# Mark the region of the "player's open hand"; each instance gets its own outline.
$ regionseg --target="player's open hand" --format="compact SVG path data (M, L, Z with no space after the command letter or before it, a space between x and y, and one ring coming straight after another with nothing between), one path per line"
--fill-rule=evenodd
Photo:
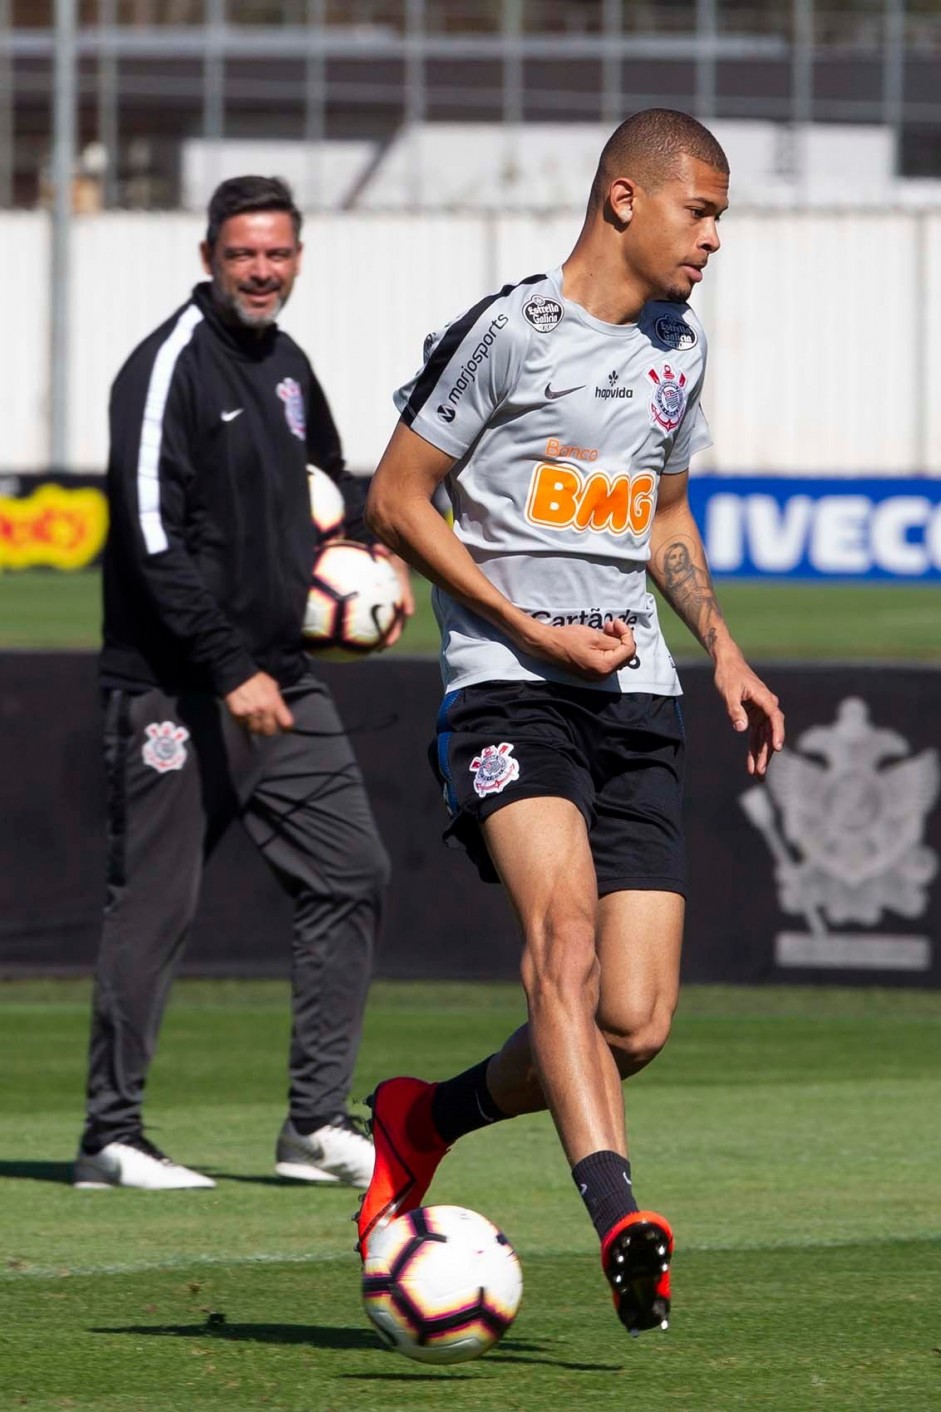
M294 724L294 717L284 701L277 683L271 676L264 672L258 672L225 696L225 703L231 715L251 733L267 736L290 730Z
M715 684L724 700L734 729L740 732L749 731L747 762L748 773L760 779L765 776L773 754L782 749L785 737L784 716L777 697L748 666L738 653L732 659L719 661L716 667Z
M632 629L622 620L617 618L606 622L600 630L577 624L571 624L559 627L534 623L535 633L525 644L526 649L535 655L565 670L594 681L604 680L629 662L635 655L636 645Z

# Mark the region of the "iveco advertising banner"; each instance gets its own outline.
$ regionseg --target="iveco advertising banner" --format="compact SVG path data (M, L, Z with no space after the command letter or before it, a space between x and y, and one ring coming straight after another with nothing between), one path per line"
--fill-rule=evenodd
M925 581L941 579L941 478L818 479L703 475L690 477L690 501L707 549L712 570L717 577L749 577L770 576L809 579L867 579Z

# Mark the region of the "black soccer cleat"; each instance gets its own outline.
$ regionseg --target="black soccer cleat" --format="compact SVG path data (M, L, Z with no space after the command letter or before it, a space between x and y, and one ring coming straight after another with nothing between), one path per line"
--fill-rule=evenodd
M621 1321L633 1338L648 1329L668 1329L670 1306L670 1280L669 1267L674 1247L672 1231L665 1218L654 1212L637 1211L624 1218L614 1226L603 1241L601 1255L603 1269L611 1287L615 1307Z

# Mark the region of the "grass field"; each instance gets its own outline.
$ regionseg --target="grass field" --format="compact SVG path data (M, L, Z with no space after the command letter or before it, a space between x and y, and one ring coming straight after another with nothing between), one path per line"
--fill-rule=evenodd
M617 1323L603 1289L593 1237L547 1120L539 1115L464 1139L446 1161L431 1195L478 1208L505 1227L521 1256L526 1286L521 1314L502 1345L480 1362L443 1371L418 1366L380 1348L360 1310L349 1191L302 1189L279 1183L271 1173L273 1141L281 1119L288 1012L286 987L276 983L181 983L174 994L151 1084L149 1115L157 1142L219 1177L216 1191L195 1193L74 1192L66 1185L80 1114L88 998L85 984L47 981L0 986L0 1082L3 1088L0 1176L0 1407L108 1412L244 1412L541 1411L622 1407L637 1412L808 1412L812 1409L926 1412L939 1406L941 1007L936 995L913 991L689 988L668 1050L629 1090L638 1196L668 1213L677 1233L672 1330L630 1341ZM520 1017L515 987L385 984L375 987L357 1080L359 1092L401 1066L435 1077L486 1053Z
M941 635L938 628L940 592L934 587L864 583L854 585L728 582L719 585L719 596L734 633L751 659L911 660L938 661L941 657ZM94 570L73 574L37 570L0 575L0 648L83 649L97 648L100 637L100 574ZM428 599L428 586L421 580L416 585L419 606L414 620L394 652L406 654L437 653L438 637ZM700 657L700 649L669 609L663 609L662 619L668 643L678 658Z

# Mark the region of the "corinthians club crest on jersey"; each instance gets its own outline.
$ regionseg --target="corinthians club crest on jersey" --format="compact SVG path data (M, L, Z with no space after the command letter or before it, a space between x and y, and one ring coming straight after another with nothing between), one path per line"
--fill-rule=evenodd
M505 742L498 745L488 745L472 761L469 768L474 777L474 790L482 798L500 792L510 783L519 777L520 771L519 763L512 754L514 746Z
M927 816L937 801L941 779L938 751L932 748L911 756L906 740L895 731L872 726L865 701L849 697L838 706L835 724L807 729L797 740L798 751L783 749L769 772L766 788L754 787L739 799L750 822L762 833L774 860L781 910L805 918L807 932L786 933L776 938L776 961L781 966L923 970L930 964L930 943L926 937L835 931L835 927L876 925L885 910L907 919L918 919L927 908L927 887L938 871L938 855L923 842Z
M653 367L648 370L648 376L654 387L653 397L650 406L651 415L655 423L668 432L672 432L679 426L685 412L687 399L685 374L681 372L677 373L669 364L663 364L659 371Z
M171 721L149 723L145 729L147 739L143 747L142 756L145 764L161 774L182 769L188 756L185 744L190 734L186 728Z
M284 405L285 415L289 429L294 436L302 440L306 439L306 422L302 390L298 382L290 377L286 377L276 385L276 392Z

